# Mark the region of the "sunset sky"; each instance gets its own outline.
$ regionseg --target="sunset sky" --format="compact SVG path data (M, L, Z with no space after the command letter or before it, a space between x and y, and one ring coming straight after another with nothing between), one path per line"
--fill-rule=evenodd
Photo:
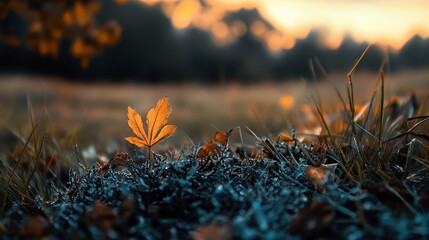
M147 4L161 3L163 11L171 18L173 24L176 28L181 29L192 26L210 31L219 44L224 44L230 42L247 31L251 31L255 36L263 39L271 50L276 51L293 47L296 39L305 37L311 29L317 29L324 32L322 41L327 47L337 48L345 34L351 35L355 40L386 44L394 48L398 49L415 34L419 34L423 37L429 37L429 0L410 0L406 1L400 0L206 0L207 7L203 7L198 0L168 1L148 0L141 0ZM228 26L222 21L222 17L229 11L234 11L241 8L256 8L264 18L268 20L278 31L272 31L262 24L257 22L248 29L238 22Z

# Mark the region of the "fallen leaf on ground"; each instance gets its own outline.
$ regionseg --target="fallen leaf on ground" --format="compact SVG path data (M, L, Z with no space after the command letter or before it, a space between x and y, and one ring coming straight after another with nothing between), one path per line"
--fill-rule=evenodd
M333 180L333 175L337 165L336 163L334 164L322 164L320 167L306 166L304 170L307 180L315 185L318 190L322 189L325 184L329 181Z
M202 158L210 156L217 154L217 152L221 151L219 145L226 147L227 145L229 136L232 131L232 129L228 132L223 132L219 131L215 133L214 137L198 151L198 155L197 153L198 158Z
M128 158L128 154L126 153L121 152L117 153L105 164L101 167L100 168L99 170L103 175L109 168L114 169L120 166L123 166L128 167L128 163L127 162Z

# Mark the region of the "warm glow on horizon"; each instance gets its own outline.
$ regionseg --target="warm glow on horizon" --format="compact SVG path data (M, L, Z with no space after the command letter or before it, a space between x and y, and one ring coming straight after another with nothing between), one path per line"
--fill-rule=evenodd
M185 0L180 2L179 2L172 13L172 22L175 27L180 29L188 27L191 22L194 18L200 11L201 7L199 1L195 0Z
M364 1L352 0L347 1L333 0L322 1L312 0L304 1L261 1L259 7L263 16L270 19L272 23L281 30L295 33L298 38L305 37L311 29L326 29L326 44L334 46L338 46L341 38L346 34L351 35L356 41L366 41L385 44L398 49L415 34L419 34L424 37L429 37L429 1L423 0L397 1L399 0L368 0Z
M179 29L194 26L209 32L218 43L223 44L233 41L248 31L257 38L264 41L267 47L274 52L293 47L297 38L305 38L310 31L314 29L323 33L320 42L329 48L337 48L346 34L358 41L384 44L399 50L415 33L425 37L429 37L429 0L411 0L407 1L391 0L327 0L323 1L317 0L217 0L205 0L206 6L202 6L198 0L168 1L159 1L162 5L162 9L172 20L173 26ZM253 22L248 28L240 21L230 24L224 23L222 18L229 12L236 11L241 8L251 9L255 7L267 21L274 26L274 30L270 29L260 21ZM151 5L155 4L157 0L140 0Z

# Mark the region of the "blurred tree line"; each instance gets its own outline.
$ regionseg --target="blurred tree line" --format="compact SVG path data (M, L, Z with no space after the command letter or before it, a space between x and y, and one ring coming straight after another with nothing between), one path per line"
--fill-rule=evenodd
M149 6L129 0L125 5L125 0L27 0L1 0L0 5L0 29L2 41L0 41L0 73L22 73L52 75L82 81L119 81L172 82L192 81L201 82L278 80L301 77L311 80L323 76L324 72L348 71L366 47L368 43L358 43L346 35L338 49L328 49L320 44L321 33L315 30L302 39L297 39L293 48L274 53L269 51L263 43L248 31L233 42L223 46L218 46L208 32L192 27L181 30L174 29L169 18L164 15L160 6ZM407 68L423 68L429 66L429 40L415 35L400 51L384 50L377 46L372 47L359 67L372 71L378 70L384 59L388 59L387 66L391 72ZM228 14L223 18L225 22L241 21L249 29L252 22L258 20L265 21L256 9L242 9Z

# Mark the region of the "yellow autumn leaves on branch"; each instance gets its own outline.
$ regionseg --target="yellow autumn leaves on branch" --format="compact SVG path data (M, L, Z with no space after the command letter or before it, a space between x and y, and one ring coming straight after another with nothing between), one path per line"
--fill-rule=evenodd
M175 132L177 127L174 125L166 125L168 121L168 116L171 114L172 110L169 106L168 98L165 97L158 101L156 107L151 109L146 116L147 132L144 128L144 124L140 115L132 108L128 106L128 124L134 133L138 138L134 137L130 137L124 138L129 142L139 147L146 146L150 148L159 142L170 136Z

